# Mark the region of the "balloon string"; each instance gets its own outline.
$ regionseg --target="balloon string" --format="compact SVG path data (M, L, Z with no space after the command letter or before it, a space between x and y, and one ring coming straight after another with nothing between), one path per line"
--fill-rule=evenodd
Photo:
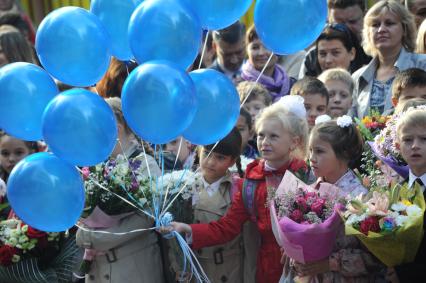
M105 234L121 236L133 233L143 232L147 231L151 231L157 229L157 227L148 228L140 229L133 230L125 232L113 232L98 230L94 230L88 229L78 224L75 224L76 227L86 232L97 233L101 234Z
M206 37L205 38L203 47L202 52L200 58L200 60L198 68L199 69L201 68L203 60L207 45L208 39L208 38L210 31L207 31Z
M180 154L183 141L183 137L181 136L179 139L179 145L175 160L173 168L172 172L173 170L174 172L177 163L179 154Z
M160 215L160 219L164 213L168 210L173 202L168 206L166 210L165 207L167 203L169 195L168 194L171 186L170 183L167 187L165 197L163 204L162 211ZM178 182L174 188L175 189L179 188L179 187L182 182L184 176L187 171L187 169L184 169L184 171L180 177ZM177 194L178 197L180 194L186 186L188 184L184 184L184 186ZM173 181L172 179L172 181L171 184Z
M130 161L129 160L125 152L121 142L119 138L118 137L117 141L119 145L121 151L127 163L128 164L130 165ZM147 158L145 153L144 155L145 159L150 182L151 184L152 178L150 174ZM137 180L137 178L131 166L129 168L134 179ZM144 190L141 190L142 194L143 194L144 198L148 199L146 195L145 194ZM128 192L129 197L133 198ZM152 212L151 210L151 214L153 214Z
M243 101L240 106L240 110L246 102L250 96L255 86L258 82L260 78L263 74L266 69L266 68L269 64L271 60L274 55L274 53L271 53L270 57L269 55L269 58L264 66L255 82L255 84L253 84L249 90L249 92L245 99Z
M174 236L175 236L182 251L184 255L184 265L186 265L186 261L188 260L190 264L191 268L191 277L189 280L194 276L197 281L197 282L201 282L210 283L210 281L208 277L205 273L202 267L197 258L190 247L188 245L181 235L175 231L173 231Z
M109 189L102 185L95 179L89 175L88 178L96 185L100 188L114 195L119 198L123 201L140 211L149 217L150 217L154 219L156 218L151 214L145 211L139 207L135 205L134 204L123 197L109 190ZM82 170L80 168L76 167L77 170L82 174L83 174Z

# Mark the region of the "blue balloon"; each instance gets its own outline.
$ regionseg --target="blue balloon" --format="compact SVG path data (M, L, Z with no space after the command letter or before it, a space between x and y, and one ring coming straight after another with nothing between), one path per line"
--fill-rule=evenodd
M213 30L222 29L232 24L245 14L245 13L250 7L252 0L184 0L187 6L191 8L198 17L204 29Z
M254 12L254 20L257 32L261 40L267 48L278 54L291 54L299 51L311 45L312 42L316 40L325 26L327 15L327 0L257 0Z
M176 0L146 0L141 3L133 14L130 21L129 28L129 37L131 49L136 59L140 63L144 63L151 60L167 60L177 64L180 68L185 69L191 65L197 56L201 44L202 34L202 28L196 16L188 9Z
M171 63L163 61L152 61L144 64L134 69L125 82L123 87L122 96L122 104L123 114L128 124L132 130L144 140L157 144L163 144L175 139L188 127L194 116L197 105L194 86L190 78L187 73L179 69Z
M28 63L18 62L6 65L0 69L0 128L4 130L11 135L23 140L34 141L42 139L42 118L43 112L46 106L59 92L55 83L48 73L38 66Z
M112 152L116 144L118 132L114 113L106 102L99 96L91 92L84 89L72 89L59 94L49 103L45 110L43 117L43 125L42 129L44 139L53 153L71 164L81 166L92 166L97 164L106 160Z
M98 17L106 29L110 37L111 49L111 54L121 61L127 61L133 58L133 56L130 49L128 35L128 27L131 15L142 0L92 0L90 4L90 11Z
M204 145L213 144L226 136L232 129L235 125L239 116L240 106L239 96L235 87L231 81L223 74L213 69L201 69L196 71L191 72L190 75L195 85L198 104L198 108L194 118L190 126L184 131L183 136L193 144Z
M66 84L83 87L93 85L101 79L109 67L110 57L110 47L108 34L100 21L96 16L84 9L76 7L63 7L52 12L42 21L37 31L35 47L40 61L45 69L56 78Z
M80 174L74 166L70 165L52 154L46 153L37 153L29 156L20 161L14 168L9 176L7 188L7 197L14 211L24 222L37 229L49 232L59 232L70 228L77 222L83 210L85 198L84 187L83 181Z

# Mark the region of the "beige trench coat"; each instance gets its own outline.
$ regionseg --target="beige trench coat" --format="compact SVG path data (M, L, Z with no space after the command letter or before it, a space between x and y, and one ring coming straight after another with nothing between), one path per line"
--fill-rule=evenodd
M86 248L94 249L104 254L97 255L91 266L90 272L86 277L86 283L139 283L164 282L160 249L158 245L158 237L154 231L146 231L121 235L104 234L79 230L76 237L77 245ZM142 215L135 213L122 219L118 226L105 230L111 232L126 232L143 228L148 228L153 226L153 221Z

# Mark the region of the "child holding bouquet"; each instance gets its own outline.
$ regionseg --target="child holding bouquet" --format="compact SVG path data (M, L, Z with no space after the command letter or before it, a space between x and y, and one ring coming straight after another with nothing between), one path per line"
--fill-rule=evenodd
M304 151L308 129L306 119L306 113L302 98L298 96L286 96L276 103L264 109L256 122L257 144L262 156L262 160L256 160L247 166L244 182L249 182L251 186L241 185L226 215L222 217L217 221L201 224L188 224L173 222L170 228L163 228L164 232L175 231L186 234L188 241L192 243L193 249L197 249L229 242L240 234L244 222L251 219L255 222L261 236L261 245L257 254L256 280L260 283L278 282L282 272L282 264L280 263L281 251L273 235L269 208L267 204L269 198L268 189L275 190L287 169L296 172L307 172L306 164L299 158L297 154ZM253 204L247 206L247 202Z
M359 157L362 151L363 143L359 132L349 116L343 116L336 119L323 122L318 124L312 129L309 141L309 158L313 172L318 179L317 183L318 187L321 182L327 182L339 188L338 198L352 198L367 193L367 189L365 189L351 169L351 163ZM341 224L332 252L329 257L315 262L299 263L288 259L284 269L284 274L288 282L292 282L295 274L300 277L310 277L310 282L317 279L321 282L379 282L382 276L380 272L384 267L369 252L363 249L356 237L345 237L344 226Z
M241 153L241 136L236 127L231 132L216 145L214 144L203 146L199 148L199 155L201 172L195 174L194 178L194 182L190 185L192 197L183 202L178 204L182 211L186 216L182 215L179 220L195 223L206 223L217 220L225 214L231 205L232 199L234 193L234 179L229 169L235 164ZM242 266L244 253L241 235L226 244L203 248L194 251L196 256L208 278L213 282L227 281L232 282L243 282L244 275ZM177 281L182 279L183 266L177 264L179 260L174 256L181 256L178 252L171 253L172 267L175 271Z
M426 109L409 109L405 115L397 122L397 145L402 156L409 166L409 176L407 180L409 188L412 188L416 182L421 186L425 198L426 170ZM387 279L392 282L415 282L422 278L426 278L426 244L424 236L417 253L414 262L405 264L388 269ZM423 230L426 226L425 218L423 218Z
M134 230L152 228L155 221L123 201L123 206L119 206L120 199L114 196L112 201L108 201L107 196L101 188L95 186L92 194L87 194L86 201L92 212L87 218L82 220L85 227L78 230L76 237L76 244L85 249L85 260L80 271L85 274L85 282L164 282L164 275L158 238L154 231L141 231L129 233ZM126 191L130 191L136 181L137 190L144 190L137 181L138 178L147 178L151 176L154 180L161 175L161 171L154 158L148 154L144 154L140 144L125 121L121 107L121 100L115 97L106 99L113 111L117 120L118 135L119 139L111 155L111 162L107 165L112 168L114 163L119 164L113 170L117 173L112 176L117 178L120 171L123 179L129 175L137 176L130 186L123 181L119 184L125 187ZM126 160L120 163L124 155L134 163L130 164ZM85 183L86 191L89 191L90 178ZM111 182L108 189L112 190L115 183ZM148 202L150 198L144 195ZM108 233L101 233L97 230L103 231ZM100 178L98 182L103 183ZM116 169L125 167L121 170Z

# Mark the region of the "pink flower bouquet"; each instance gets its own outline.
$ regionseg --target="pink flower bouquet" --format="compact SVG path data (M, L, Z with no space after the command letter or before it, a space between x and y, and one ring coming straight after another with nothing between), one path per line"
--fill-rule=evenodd
M299 262L303 263L315 261L323 259L327 257L331 254L339 228L342 223L336 207L338 203L338 188L330 184L322 183L318 191L305 184L291 173L287 171L283 179L275 193L273 200L270 205L272 226L274 234L280 246L282 246L287 256Z

